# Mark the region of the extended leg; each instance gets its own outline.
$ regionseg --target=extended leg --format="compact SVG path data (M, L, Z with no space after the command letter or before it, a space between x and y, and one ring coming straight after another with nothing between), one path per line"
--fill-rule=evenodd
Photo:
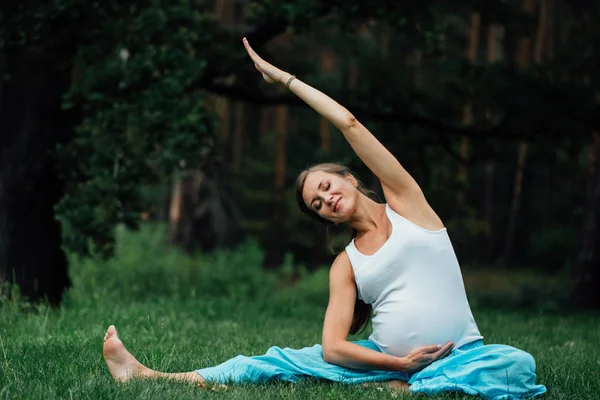
M329 364L323 360L321 346L317 345L298 350L274 347L270 348L265 355L252 357L238 356L219 365L191 372L179 373L166 373L155 371L146 367L136 360L134 356L128 352L119 338L115 326L109 326L104 339L104 357L112 376L116 380L124 382L134 378L164 378L187 382L192 382L203 387L207 387L206 381L216 384L229 382L242 383L254 383L265 382L273 379L291 382L310 376L315 378L352 384L380 381L388 381L386 386L396 389L401 389L407 386L402 380L407 381L409 377L402 373L385 371L356 371ZM376 350L376 345L368 341L355 342ZM223 384L211 389L224 389Z
M275 380L291 382L295 382L307 377L351 384L361 384L371 382L396 381L408 381L409 375L401 372L381 371L366 371L354 370L327 363L323 360L321 344L299 349L272 347L263 355L250 357L241 355L226 361L219 365L198 370L196 371L209 382L220 383L260 383ZM366 340L354 343L374 350L378 350L375 344ZM400 389L403 385L399 382L388 384L390 388Z

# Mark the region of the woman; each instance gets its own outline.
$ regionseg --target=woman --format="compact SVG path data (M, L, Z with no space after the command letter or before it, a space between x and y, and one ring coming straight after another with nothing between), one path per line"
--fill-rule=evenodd
M459 391L488 398L511 398L534 397L547 391L544 386L535 384L535 363L530 354L505 345L484 345L468 303L458 263L443 223L427 202L419 186L388 150L343 107L324 94L261 59L244 38L243 43L257 69L266 81L281 83L339 129L360 158L380 180L387 204L379 204L370 199L361 184L345 167L335 164L321 164L304 171L297 179L297 197L300 208L315 219L328 224L345 223L354 229L355 237L334 262L330 271L330 298L324 321L322 344L299 350L272 348L263 356L251 357L239 356L218 366L185 373L160 373L141 365L122 345L112 325L105 335L104 356L113 378L123 381L135 377L162 377L199 383L260 382L276 379L294 382L308 376L347 383L390 382L390 386L408 388L412 391L430 394L446 391ZM368 321L373 306L373 332L369 340L347 342L348 333L357 333Z

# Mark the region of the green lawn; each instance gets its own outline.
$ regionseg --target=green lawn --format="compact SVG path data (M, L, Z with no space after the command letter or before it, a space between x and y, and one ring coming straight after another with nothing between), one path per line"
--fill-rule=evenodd
M235 287L194 280L208 278L213 275L197 274L191 279L187 268L217 268L219 258L185 258L159 246L148 247L144 243L134 244L128 247L129 259L122 253L110 263L73 261L72 272L75 286L60 310L45 307L25 308L22 303L0 297L0 399L105 398L160 398L171 399L199 397L222 398L298 398L351 399L414 398L410 395L372 387L368 388L310 381L293 384L277 383L255 386L232 386L224 393L214 393L189 385L166 381L139 381L126 384L114 383L102 359L102 338L108 325L115 324L125 345L144 365L165 372L182 372L217 364L239 354L262 354L271 346L300 348L320 342L321 327L327 295L323 272L292 288L280 288L276 295L267 295L257 288L258 295L235 296ZM547 399L600 399L600 316L596 314L563 315L530 311L499 311L477 307L473 312L487 343L506 343L530 352L537 361L539 382L548 386ZM180 282L168 290L144 291L161 268L163 273ZM250 294L253 280L246 276L240 290ZM225 292L220 297L209 291L216 286ZM440 398L464 398L457 394ZM221 275L231 274L224 266Z

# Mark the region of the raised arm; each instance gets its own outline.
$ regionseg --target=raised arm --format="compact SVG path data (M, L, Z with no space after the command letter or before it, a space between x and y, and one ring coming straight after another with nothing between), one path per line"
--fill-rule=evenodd
M289 74L275 67L261 58L250 46L245 37L243 42L256 67L260 71L267 82L278 82L287 86L290 90L341 131L358 156L381 181L385 185L398 194L409 192L420 191L419 186L397 160L347 109L325 94Z
M351 112L328 96L298 79L294 79L290 84L289 89L300 98L339 129L357 155L374 174L378 177L385 189L391 190L396 195L409 200L415 199L420 200L423 196L420 188L417 183L392 154L379 141L370 131L357 120ZM285 78L290 74L284 74L283 81L287 82L289 78Z
M347 255L344 251L335 260L330 271L330 298L325 317L322 341L323 357L326 362L352 369L367 370L371 369L408 372L420 370L434 361L447 355L451 350L453 345L450 341L440 348L436 345L418 348L405 357L397 357L371 350L347 341L350 328L352 322L356 291L351 265Z

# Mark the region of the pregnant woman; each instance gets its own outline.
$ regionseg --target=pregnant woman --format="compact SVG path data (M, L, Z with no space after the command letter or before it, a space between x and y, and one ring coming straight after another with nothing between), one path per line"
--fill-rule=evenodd
M444 224L427 202L420 187L392 154L346 109L324 94L260 58L244 38L243 43L255 66L268 83L281 83L339 129L358 156L380 180L387 204L379 204L369 198L365 189L346 167L336 164L319 164L301 173L297 180L297 200L302 211L325 224L347 223L354 231L354 237L330 268L330 297L323 328L322 344L298 350L273 347L263 356L238 356L217 366L184 373L161 373L143 366L125 348L112 325L104 337L104 358L115 380L164 377L183 381L223 383L257 383L275 379L292 382L309 377L352 384L387 381L391 386L425 394L457 391L492 399L534 398L547 390L535 382L535 361L528 353L506 345L484 345L468 303L458 262ZM368 340L347 341L348 333L357 333L368 321L372 311L373 331Z

